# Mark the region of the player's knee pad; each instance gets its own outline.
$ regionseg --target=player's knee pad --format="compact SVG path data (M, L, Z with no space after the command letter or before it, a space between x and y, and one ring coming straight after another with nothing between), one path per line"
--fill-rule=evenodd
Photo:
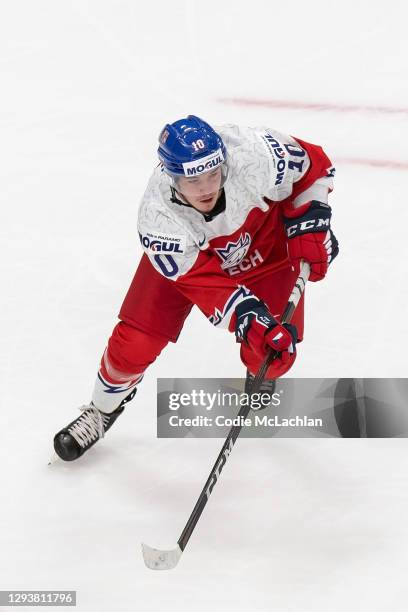
M92 402L96 407L104 412L110 413L118 407L122 401L133 397L138 384L142 379L145 370L156 358L167 343L167 340L153 336L121 321L115 327L102 358L92 397Z
M143 331L121 321L115 327L109 340L106 354L111 367L121 372L125 372L134 374L144 372L151 363L153 363L168 342L166 339L157 337Z

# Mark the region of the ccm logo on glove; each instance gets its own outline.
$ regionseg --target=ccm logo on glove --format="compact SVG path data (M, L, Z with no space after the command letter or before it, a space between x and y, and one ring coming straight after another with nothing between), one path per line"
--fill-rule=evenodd
M303 233L316 232L327 230L330 228L330 222L331 212L325 217L321 216L317 218L311 218L292 225L286 225L286 233L288 238L290 238Z
M327 272L328 266L337 255L339 251L337 239L330 228L331 210L330 205L316 201L312 201L304 214L296 218L292 218L284 217L285 228L288 239L287 245L288 251L288 256L295 270L299 271L301 260L307 261L311 267L311 271L309 280L316 281L323 279Z

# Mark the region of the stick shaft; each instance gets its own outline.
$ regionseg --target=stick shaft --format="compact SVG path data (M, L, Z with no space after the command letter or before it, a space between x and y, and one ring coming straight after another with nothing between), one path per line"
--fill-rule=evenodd
M205 484L193 510L188 520L178 541L181 550L184 550L211 494L214 487L240 433L243 425L234 425L230 430ZM311 269L307 263L303 263L300 272L293 289L282 317L282 323L290 321L303 293ZM277 354L271 348L253 381L251 393L257 393L264 379L268 368ZM241 406L238 416L240 422L247 418L251 409L250 405Z

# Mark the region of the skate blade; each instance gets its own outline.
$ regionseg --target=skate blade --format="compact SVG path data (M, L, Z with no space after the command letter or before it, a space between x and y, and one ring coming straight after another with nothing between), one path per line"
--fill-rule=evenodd
M58 455L54 452L52 456L50 458L48 464L49 466L55 464L55 463L60 461L60 459Z

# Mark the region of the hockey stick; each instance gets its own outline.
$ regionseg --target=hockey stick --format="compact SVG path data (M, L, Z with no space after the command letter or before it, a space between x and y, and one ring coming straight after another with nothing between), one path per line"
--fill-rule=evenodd
M242 429L242 424L232 426L194 508L182 532L175 548L167 551L156 549L142 543L142 551L145 564L148 568L156 570L165 570L174 568L177 564L201 515L224 466ZM303 263L299 274L281 319L283 323L290 321L303 292L310 273L310 268L307 263ZM253 381L251 394L258 392L265 377L268 368L276 356L276 351L270 349ZM238 414L240 424L248 417L252 406L243 404Z

